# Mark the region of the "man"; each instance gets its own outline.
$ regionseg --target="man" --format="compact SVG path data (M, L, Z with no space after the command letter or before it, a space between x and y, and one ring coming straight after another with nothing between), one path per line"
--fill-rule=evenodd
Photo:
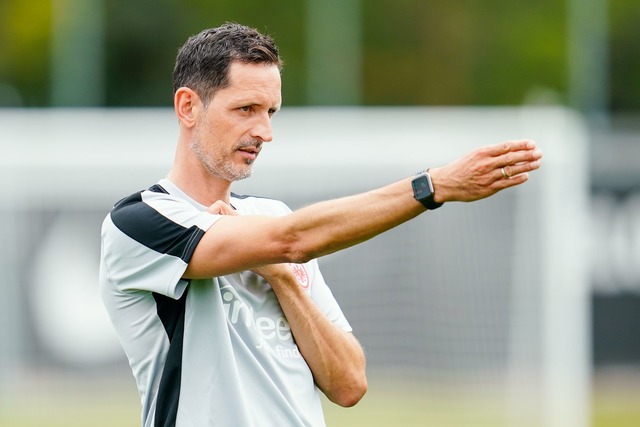
M324 426L318 389L339 406L353 406L367 390L364 353L318 269L316 258L358 244L446 202L478 200L527 181L529 172L539 168L542 155L532 141L517 141L481 148L449 164L366 193L311 205L292 213L282 202L230 193L230 183L248 177L264 143L272 140L271 118L281 107L281 62L274 41L252 29L232 23L192 36L178 52L174 74L174 105L179 125L179 136L174 163L166 179L117 203L103 223L100 280L103 299L132 367L143 405L142 417L144 426Z

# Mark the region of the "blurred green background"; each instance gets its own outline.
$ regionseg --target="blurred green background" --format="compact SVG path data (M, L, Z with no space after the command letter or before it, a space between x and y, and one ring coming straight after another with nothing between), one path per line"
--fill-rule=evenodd
M274 2L217 0L138 0L125 2L113 0L1 0L0 9L0 105L38 107L65 105L84 106L172 106L170 78L176 50L189 35L227 21L238 21L269 33L276 39L286 63L283 92L286 105L517 105L537 98L565 104L577 103L578 92L604 91L598 102L611 112L640 111L640 85L638 81L640 50L639 4L637 0L540 0L533 2L458 0L451 2L429 2L421 0L283 0ZM578 87L582 75L594 83L605 87Z

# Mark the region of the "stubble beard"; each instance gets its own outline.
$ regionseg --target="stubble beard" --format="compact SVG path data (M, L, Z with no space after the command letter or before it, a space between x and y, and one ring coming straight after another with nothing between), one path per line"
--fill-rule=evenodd
M200 138L196 138L190 145L190 149L208 172L213 175L224 180L231 182L242 180L251 177L253 160L249 159L244 159L244 165L238 165L228 160L220 153L213 153L205 149L200 142ZM239 148L247 144L240 143L232 149L234 153Z

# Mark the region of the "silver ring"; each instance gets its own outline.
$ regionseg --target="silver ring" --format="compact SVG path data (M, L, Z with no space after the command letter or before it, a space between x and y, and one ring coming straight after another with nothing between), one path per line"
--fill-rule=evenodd
M507 179L511 177L506 173L506 172L503 166L501 169L501 171L503 178Z

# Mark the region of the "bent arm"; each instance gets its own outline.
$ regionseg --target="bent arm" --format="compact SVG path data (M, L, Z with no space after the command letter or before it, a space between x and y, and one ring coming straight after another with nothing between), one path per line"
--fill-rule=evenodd
M368 388L365 373L365 358L361 347L353 335L341 329L327 318L300 285L290 264L274 264L254 268L250 271L259 275L268 282L275 294L291 329L295 342L309 367L318 386L330 400L342 406L354 406L362 397ZM212 213L237 217L238 215L229 205L221 201L217 201L207 209Z
M342 330L331 322L319 309L298 283L289 265L280 264L252 270L268 281L276 295L289 324L296 343L300 351L312 372L316 384L331 401L341 406L348 407L355 405L364 395L367 389L367 383L365 371L365 355L359 343L351 333Z
M358 244L401 224L421 214L425 209L413 196L410 177L378 189L352 196L313 204L283 217L237 216L226 216L217 221L205 234L196 249L185 273L186 278L199 278L212 277L250 269L263 265L287 262L304 262ZM528 172L539 168L542 154L531 141L515 141L481 148L443 167L431 169L436 202L471 201L488 197L504 189L527 182ZM509 168L510 179L504 178L500 168Z

